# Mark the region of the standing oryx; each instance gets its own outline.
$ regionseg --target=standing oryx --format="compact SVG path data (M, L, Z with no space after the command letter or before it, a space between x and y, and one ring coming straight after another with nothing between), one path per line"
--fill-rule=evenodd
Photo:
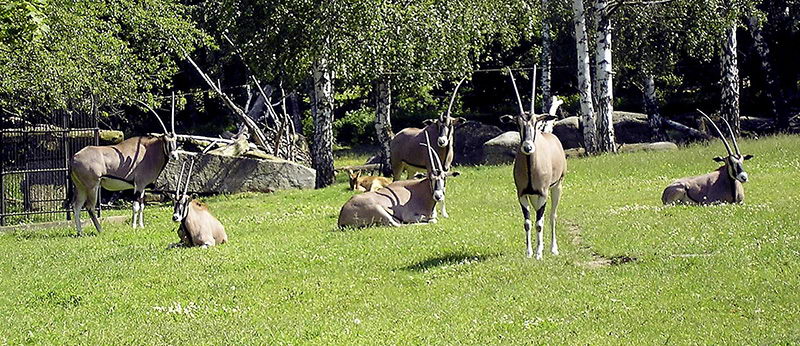
M338 220L339 227L352 226L359 227L373 225L380 225L399 226L403 224L418 223L436 223L435 209L436 203L445 201L445 185L447 176L457 176L461 173L446 171L438 155L430 144L429 138L426 133L426 142L421 145L426 147L429 166L426 177L422 179L396 181L377 191L354 195L341 209Z
M188 173L185 180L183 192L181 192L181 183L185 166L185 161L182 166L180 174L176 179L177 183L175 198L174 212L172 218L174 222L181 222L178 231L178 235L181 241L172 246L183 246L187 247L198 246L205 248L227 242L228 238L223 225L209 212L208 206L200 202L193 196L188 196L188 190L194 164L193 160L190 165Z
M72 203L78 236L82 235L82 228L80 220L80 211L82 207L86 208L97 231L102 231L93 209L97 202L99 187L112 191L134 189L133 214L132 225L135 229L137 222L143 228L144 188L155 181L166 165L170 157L177 158L176 136L174 126L175 109L173 94L172 107L172 132L169 132L156 112L147 107L155 116L164 131L164 135L133 137L114 145L106 146L89 146L82 149L73 156L70 165L70 176L75 188Z
M393 137L390 144L390 159L394 181L399 181L403 172L407 172L407 178L411 178L415 172L423 172L432 168L430 162L426 160L428 148L422 147L428 137L437 139L435 151L438 157L443 159L443 165L441 169L445 172L449 171L454 157L454 126L465 122L464 118L455 118L451 117L452 106L460 86L466 78L462 78L457 85L451 97L447 112L442 114L438 119L429 119L424 122L426 126L422 129L414 128L405 128ZM448 217L445 205L442 201L442 217ZM435 210L432 218L436 218Z
M538 115L534 113L535 84L532 93L530 112L525 112L513 75L509 68L509 72L519 106L519 113L516 117L508 115L501 117L502 122L514 122L518 125L520 136L520 146L515 157L514 176L518 199L525 219L526 245L528 258L533 255L531 240L531 227L530 208L532 204L536 213L536 222L537 240L536 259L542 259L543 243L542 239L544 215L548 194L551 196L550 222L552 237L551 252L557 256L558 250L556 238L556 215L561 193L561 185L566 172L566 157L560 140L551 133L543 133L538 128L541 122L555 119L555 113L561 102L557 101L553 103L548 115ZM533 79L535 83L535 71Z
M733 132L727 120L723 119L730 133L735 150L733 152L723 133L707 115L698 110L715 128L726 149L728 155L724 157L714 157L714 161L724 163L721 167L713 172L699 176L682 178L672 183L663 192L661 201L665 204L702 204L725 203L741 203L744 198L743 184L748 180L748 174L744 171L743 162L752 158L752 155L742 155L739 148Z

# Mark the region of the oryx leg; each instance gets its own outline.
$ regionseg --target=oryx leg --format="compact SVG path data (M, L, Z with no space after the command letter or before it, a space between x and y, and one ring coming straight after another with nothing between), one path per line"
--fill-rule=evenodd
M401 161L392 164L392 171L393 181L397 181L401 180L401 176L404 170L404 168L405 164Z
M528 258L532 257L533 251L532 252L531 236L531 232L532 224L530 216L530 205L529 200L527 195L519 196L519 201L521 209L523 214L524 220L525 237L526 245L526 255Z
M561 183L559 182L558 184L550 189L551 198L550 221L551 233L552 239L551 248L551 252L554 256L559 254L557 242L556 237L556 226L557 212L558 204L560 200L561 188Z
M440 202L442 206L441 209L442 217L447 218L449 217L447 212L446 209L445 200L443 200Z
M94 209L97 204L97 201L99 193L100 186L98 186L90 190L89 189L88 197L86 200L85 206L88 213L91 218L92 222L98 233L102 232L102 229Z
M87 198L87 194L83 187L75 184L73 204L72 206L73 210L73 214L76 225L77 233L78 237L83 235L82 226L80 218L81 214L81 210Z
M531 198L533 203L536 207L536 222L537 240L536 259L542 259L543 247L544 246L543 239L543 233L544 215L546 204L546 198L541 196L532 196Z
M144 197L144 190L142 190L138 197L139 205L140 203L139 216L139 224L140 228L144 228L143 219L143 213L145 208Z
M133 214L132 219L132 227L135 228L137 227L137 219L139 224L143 229L143 222L140 218L142 217L144 207L142 202L144 201L142 197L144 192L142 188L141 193L138 188L134 188L134 199L132 205L132 210Z

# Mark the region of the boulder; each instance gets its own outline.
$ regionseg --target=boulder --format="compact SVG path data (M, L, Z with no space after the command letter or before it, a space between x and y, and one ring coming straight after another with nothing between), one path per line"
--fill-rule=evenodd
M519 133L516 131L510 131L501 134L485 142L483 148L483 156L482 163L489 165L498 165L512 163L516 155L516 152L519 145L520 139Z
M617 120L616 119L614 124L615 138L617 143L642 143L650 141L652 138L652 132L648 122L645 120L634 118L621 118Z
M553 134L557 136L565 149L582 147L582 136L578 116L572 116L555 122L553 130Z
M291 161L284 160L274 157L263 159L224 156L209 153L205 155L199 156L195 153L179 152L179 159L170 161L155 183L155 189L163 191L174 191L176 184L175 178L179 173L184 161L188 166L192 159L196 159L189 185L189 192L204 194L228 194L244 192L273 192L278 190L297 189L313 189L315 185L315 170Z
M468 121L456 127L454 131L454 164L463 165L473 165L480 164L483 159L483 155L482 150L485 142L499 135L504 132L499 127L485 124L475 121Z

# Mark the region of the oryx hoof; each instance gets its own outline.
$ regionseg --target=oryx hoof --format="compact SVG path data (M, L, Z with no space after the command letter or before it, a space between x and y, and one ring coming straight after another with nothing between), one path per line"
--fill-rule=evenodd
M439 221L435 218L430 218L432 219L428 219L427 222L428 223L434 224L438 222Z
M543 256L541 252L537 252L536 257L537 260L542 260Z
M551 253L554 255L558 255L560 254L558 248L551 248Z

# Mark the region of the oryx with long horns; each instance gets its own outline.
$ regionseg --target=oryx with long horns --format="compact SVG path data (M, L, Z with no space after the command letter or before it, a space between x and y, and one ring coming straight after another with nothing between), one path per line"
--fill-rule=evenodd
M561 194L561 187L566 171L566 157L560 140L554 135L550 133L544 133L539 129L543 122L554 120L556 110L562 102L558 100L554 101L548 114L535 114L534 109L535 85L535 67L534 69L530 111L525 111L522 102L512 71L508 70L519 106L519 114L515 116L506 115L500 119L504 122L517 124L520 135L520 144L515 158L514 169L514 177L518 199L525 220L524 223L527 257L532 257L533 253L531 241L531 205L536 212L536 223L537 239L536 258L541 260L543 249L543 237L544 215L548 195L551 201L550 214L550 224L552 236L551 253L557 256L558 250L556 235L556 225L557 209Z
M446 177L451 176L457 176L461 173L447 171L438 155L430 143L430 138L426 133L425 142L420 145L426 148L429 168L424 179L396 181L377 191L355 195L345 203L340 212L338 220L339 227L353 226L358 227L374 225L400 226L404 224L425 223L431 223L436 222L435 209L436 204L445 200L445 193Z
M181 223L177 231L180 241L170 247L181 246L190 247L195 246L199 246L204 248L228 242L228 238L223 225L210 212L207 205L197 200L196 196L188 194L189 184L192 174L194 163L194 159L190 165L182 190L181 183L183 179L183 174L185 166L185 162L183 163L180 174L176 179L177 183L176 191L174 196L173 221Z
M437 157L442 159L442 171L449 172L454 156L454 128L467 120L460 117L455 118L451 116L452 109L458 90L467 77L461 79L455 88L451 97L447 111L437 119L430 119L423 121L426 126L422 129L416 128L405 128L394 136L390 143L390 159L394 181L399 181L403 172L407 172L407 178L411 178L415 172L424 172L433 168L426 158L429 149L421 145L426 143L426 138L436 138L436 147L432 149L437 153ZM445 203L441 202L442 217L448 217ZM436 218L435 210L432 217Z
M71 202L78 235L82 235L82 226L80 220L80 211L82 207L86 208L97 231L102 230L94 211L100 186L111 191L134 190L133 213L132 227L138 226L143 228L144 192L145 187L153 183L165 167L170 157L177 158L177 148L174 124L175 110L173 93L171 118L172 132L168 130L156 112L146 104L142 103L156 118L164 131L164 135L133 137L114 145L106 146L89 146L82 149L73 156L70 163L70 176L75 188Z
M743 167L743 162L752 158L754 155L742 155L734 134L727 120L723 119L729 131L733 144L734 152L719 127L702 111L698 110L712 125L719 135L727 151L727 157L713 157L714 161L724 164L715 171L704 175L682 178L667 186L662 194L662 203L667 204L702 204L725 203L741 203L744 199L744 191L742 183L748 182L748 176Z

